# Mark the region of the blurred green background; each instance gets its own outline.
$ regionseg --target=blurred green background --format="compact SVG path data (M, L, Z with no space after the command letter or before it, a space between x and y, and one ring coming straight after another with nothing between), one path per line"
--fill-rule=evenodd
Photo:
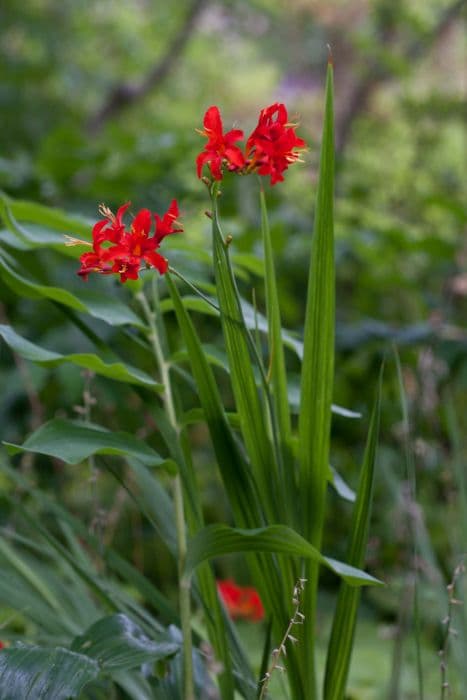
M187 241L208 253L207 196L195 173L194 159L204 143L197 133L207 106L219 105L227 128L253 129L259 109L275 101L285 101L309 147L303 162L287 171L286 182L267 191L279 275L284 326L300 332L303 316L322 116L325 67L330 44L335 63L337 175L336 210L337 295L338 318L335 402L364 414L363 421L334 418L333 465L355 487L369 411L383 354L387 356L378 480L369 559L370 569L390 583L386 590L368 593L365 602L373 636L364 628L360 653L381 647L377 684L365 695L365 681L358 681L359 698L376 697L383 687L397 694L401 676L396 652L410 632L410 586L416 569L422 576L422 616L428 667L436 665L446 604L445 586L467 545L466 445L467 423L467 254L465 194L465 2L437 0L293 0L181 1L176 3L61 0L3 0L0 6L0 109L0 187L11 197L34 200L96 219L99 202L115 207L128 200L163 213L174 196L180 201ZM21 361L2 345L0 360L0 438L20 442L33 427L81 402L84 380L76 368L38 369ZM145 555L143 526L112 480L99 476L99 511L117 513L106 534L169 592L176 574L163 547L156 563ZM1 287L0 318L45 347L66 351L84 342L60 314ZM226 178L223 201L226 229L234 235L233 253L260 255L257 194L247 178ZM95 379L96 421L148 435L154 426L136 419L142 403L129 390ZM59 464L36 459L37 478L76 510L86 512L90 485ZM227 520L204 430L192 431L208 517ZM350 505L330 494L326 552L343 557ZM207 264L176 250L173 261L194 281L209 277ZM55 283L72 284L74 262L65 270L52 270L54 257L44 253L38 275L55 275ZM410 421L409 433L404 426L394 358L395 346L399 350ZM241 284L247 299L253 287L261 309L262 279L252 272ZM241 580L243 567L235 561L221 564L220 575L234 572ZM413 463L417 482L417 503L408 485L407 465ZM218 340L217 331L203 318L211 342ZM323 580L331 597L336 582ZM6 507L0 511L3 522L10 516ZM414 558L414 531L419 551ZM298 369L290 356L291 374Z

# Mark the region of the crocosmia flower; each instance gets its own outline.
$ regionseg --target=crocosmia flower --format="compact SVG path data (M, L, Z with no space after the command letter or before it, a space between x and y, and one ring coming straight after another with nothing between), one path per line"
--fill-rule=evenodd
M245 164L245 158L240 148L234 144L243 138L243 131L235 129L231 130L224 134L222 120L218 107L212 105L206 112L204 118L204 130L198 132L208 139L204 149L198 156L196 160L198 177L201 177L202 169L205 164L209 165L212 175L217 180L222 180L222 166L225 164L229 170L241 170Z
M261 621L264 617L264 609L258 592L253 587L244 587L237 585L233 580L230 579L217 582L217 588L230 616L234 619L243 619L256 622Z
M271 186L284 179L282 174L290 165L298 160L300 153L296 150L306 148L306 141L296 136L295 130L296 126L288 122L288 116L285 104L275 103L261 111L257 126L247 140L246 149L248 160L248 170L255 170L261 175L270 176Z
M226 166L228 170L243 174L255 172L262 176L269 176L272 185L283 180L283 172L300 157L300 150L306 148L306 142L296 135L296 124L289 123L287 109L283 103L274 103L260 112L258 124L247 140L244 152L234 144L243 138L243 131L233 130L223 135L223 128L219 109L215 106L209 107L204 118L204 130L199 132L208 138L207 144L196 160L198 177L201 177L204 165L208 163L214 180L223 180L222 168Z
M69 237L68 245L92 245L92 252L87 252L80 256L81 267L77 273L86 280L91 272L120 275L121 282L125 282L129 279L137 280L141 267L155 267L162 275L168 270L168 261L157 251L164 237L184 230L177 220L180 212L175 198L166 213L161 217L144 208L137 213L128 230L122 220L130 204L129 202L120 207L115 215L106 207L102 205L99 210L104 219L96 223L92 231L92 243ZM154 234L150 234L154 224Z

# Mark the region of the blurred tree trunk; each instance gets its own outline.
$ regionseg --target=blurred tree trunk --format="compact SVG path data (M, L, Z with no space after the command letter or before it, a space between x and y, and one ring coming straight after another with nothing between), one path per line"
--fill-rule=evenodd
M184 20L178 32L169 44L165 53L142 80L138 84L122 83L115 86L97 112L88 120L87 129L91 134L96 134L102 129L106 122L112 119L122 111L144 98L147 94L158 87L167 77L174 68L175 64L182 54L196 26L197 20L208 0L192 0Z
M366 110L373 94L380 85L393 77L392 72L377 59L373 59L369 63L360 81L355 85L347 102L347 106L341 113L336 125L336 147L339 154L343 152L349 138L354 121ZM441 14L436 24L429 33L413 42L405 51L404 58L408 61L414 61L424 56L445 33L466 5L466 0L457 0L453 4L447 7ZM380 8L384 14L380 36L382 45L390 49L397 31L397 2L392 5L389 18L385 11L386 2Z

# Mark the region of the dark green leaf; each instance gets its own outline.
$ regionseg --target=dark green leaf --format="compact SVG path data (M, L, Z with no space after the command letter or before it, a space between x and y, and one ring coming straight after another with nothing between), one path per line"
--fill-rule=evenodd
M155 381L146 373L123 362L106 363L98 356L92 353L73 353L64 355L43 348L29 341L18 334L9 326L0 324L0 335L13 351L23 358L44 366L56 366L68 362L90 370L102 376L119 381L143 386L159 391L163 391L163 386Z
M100 667L106 670L114 669L119 670L126 670L138 667L147 662L152 662L172 656L179 651L179 645L172 641L167 640L153 641L148 638L141 628L137 625L126 615L120 613L102 618L95 623L83 634L75 638L71 646L72 651L85 655L97 661Z
M20 644L11 648L3 649L0 654L0 696L2 700L66 700L77 697L88 682L97 678L99 673L97 661L63 648L51 648L29 647Z
M52 456L60 459L70 464L77 464L85 460L92 455L101 454L135 457L145 464L151 466L165 466L167 461L162 458L151 448L141 441L126 432L110 432L99 426L90 426L79 422L60 419L56 419L48 422L28 437L22 445L4 443L11 454L19 452L33 452Z
M360 596L360 591L342 582L336 607L328 650L324 686L324 700L341 700L344 696L353 646L358 604ZM378 440L381 398L381 377L380 379L375 404L372 415L361 472L358 494L352 521L348 558L348 562L352 565L360 568L364 565L369 529L373 492L376 452Z

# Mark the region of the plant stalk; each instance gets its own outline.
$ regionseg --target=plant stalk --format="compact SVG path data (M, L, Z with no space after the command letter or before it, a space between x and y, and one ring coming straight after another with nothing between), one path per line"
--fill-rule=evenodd
M187 552L183 488L180 474L176 474L172 481L177 539L177 563L179 587L179 607L183 641L183 674L184 700L195 700L193 678L191 619L190 586L189 580L184 579L183 574ZM178 435L179 431L170 377L169 365L166 361L160 340L156 322L156 309L152 310L144 292L139 292L137 296L150 329L149 339L160 371L160 378L165 390L163 396L164 404L169 421ZM154 297L155 306L158 302L155 292Z

